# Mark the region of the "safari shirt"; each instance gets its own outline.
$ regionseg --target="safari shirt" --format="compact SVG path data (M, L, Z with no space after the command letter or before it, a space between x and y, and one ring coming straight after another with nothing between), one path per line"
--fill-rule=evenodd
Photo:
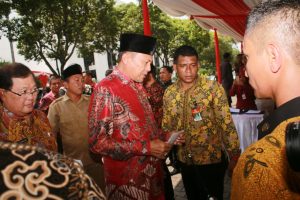
M93 162L89 156L88 141L88 108L90 100L89 96L82 95L80 100L75 103L66 95L65 95L53 101L49 108L48 117L52 128L55 133L60 132L62 139L63 148L64 154L71 157L82 161L84 165L92 164Z

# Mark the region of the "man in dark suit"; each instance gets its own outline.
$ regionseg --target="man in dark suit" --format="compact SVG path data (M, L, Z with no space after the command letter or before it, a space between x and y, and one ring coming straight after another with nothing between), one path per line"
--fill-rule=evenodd
M231 107L231 103L232 103L231 97L229 93L233 83L233 81L232 66L230 62L231 58L231 54L227 52L223 54L223 61L221 65L222 85L226 93L228 101L229 106Z

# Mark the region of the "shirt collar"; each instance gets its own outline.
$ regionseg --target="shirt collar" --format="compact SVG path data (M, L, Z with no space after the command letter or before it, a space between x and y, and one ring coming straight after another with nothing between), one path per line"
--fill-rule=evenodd
M297 97L287 102L276 109L270 116L265 119L257 126L258 130L258 139L260 139L265 136L269 134L282 122L288 119L295 117L300 116L300 97Z
M130 80L131 82L132 80L117 68L116 67L112 73L113 74L119 78L122 82L124 84L129 84Z
M55 97L55 94L51 91L44 96L46 97L53 97L55 98L60 95L57 94Z
M77 102L81 102L83 100L88 100L89 98L89 97L83 94L82 94L79 101ZM71 100L67 94L66 94L62 97L62 101L66 101Z
M192 87L186 90L185 89L185 93L187 91L189 91L196 86L196 85L201 87L202 83L201 85L202 78L203 77L198 75L194 82ZM178 89L178 91L182 91L181 88L181 82L179 79L174 83ZM199 83L200 80L200 85Z
M122 72L117 68L115 68L115 70L111 73L117 76L122 82L124 84L129 84L131 83L136 86L136 87L145 91L143 85L143 83L136 82L130 78Z
M163 83L163 85L168 86L172 84L172 80L168 80L167 82Z
M62 98L63 101L68 101L70 99L66 93Z

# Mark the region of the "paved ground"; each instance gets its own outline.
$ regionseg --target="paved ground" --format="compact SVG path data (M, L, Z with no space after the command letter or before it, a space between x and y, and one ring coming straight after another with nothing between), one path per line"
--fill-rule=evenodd
M175 200L187 200L183 184L181 178L181 174L177 174L172 176L172 182L174 190Z
M181 178L181 174L177 174L172 176L172 180L175 196L175 200L187 200L187 199L184 188L183 183ZM231 182L230 178L226 175L224 182L224 200L229 200L230 198L230 188Z

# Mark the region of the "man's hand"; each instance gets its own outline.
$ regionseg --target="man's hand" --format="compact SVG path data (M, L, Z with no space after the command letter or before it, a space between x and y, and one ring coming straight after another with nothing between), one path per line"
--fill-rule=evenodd
M151 155L160 159L165 159L166 156L170 150L172 146L173 145L164 142L159 139L155 139L150 142L150 149L151 149L150 151Z
M179 134L175 141L172 143L175 145L181 145L185 143L185 135L183 130L179 131L174 131L168 133L167 136L169 142L170 138L173 134L177 134L179 132Z
M228 166L228 176L231 177L232 177L232 174L235 167L237 163L239 156L236 156L231 158L229 163Z
M174 145L181 145L185 143L185 134L183 133L181 133L176 140L175 139Z

